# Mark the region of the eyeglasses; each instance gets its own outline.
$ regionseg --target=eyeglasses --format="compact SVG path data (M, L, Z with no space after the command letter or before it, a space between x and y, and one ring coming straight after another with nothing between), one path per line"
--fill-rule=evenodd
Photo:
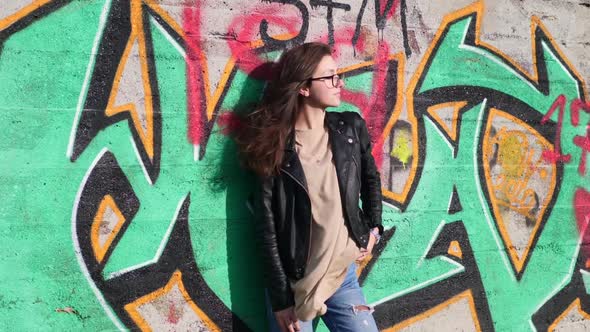
M343 84L344 75L342 74L333 74L335 75L323 76L324 77L310 78L308 80L309 82L318 80L322 80L328 88L334 88L339 86L342 81Z

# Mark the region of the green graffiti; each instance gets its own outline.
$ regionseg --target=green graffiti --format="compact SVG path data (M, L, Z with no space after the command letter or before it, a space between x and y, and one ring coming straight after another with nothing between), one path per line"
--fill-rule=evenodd
M188 139L186 50L152 14L145 16L151 54L149 68L161 129L161 150L157 181L152 182L133 138L133 121L124 117L105 118L105 124L74 161L67 156L77 130L86 131L79 114L105 111L83 108L99 91L91 88L89 83L100 69L97 60L108 14L121 9L109 1L73 1L3 40L0 56L0 88L0 157L3 161L0 218L5 222L0 249L4 253L1 272L0 321L19 330L35 330L42 326L57 330L117 328L136 328L138 324L124 306L165 286L176 270L183 272L182 280L194 302L220 327L264 331L265 321L262 278L254 241L256 236L246 202L255 181L252 175L240 169L235 147L215 119L257 101L264 85L235 67L213 117L204 157L196 158L205 146L193 146ZM412 132L407 127L397 131L393 147L383 155L407 166L417 157L419 167L407 205L400 210L384 206L384 224L390 236L361 281L368 301L375 305L380 327L387 328L423 312L428 302L432 307L471 289L477 318L485 330L534 330L533 316L569 284L575 284L581 245L572 203L576 188L587 188L587 179L576 172L582 155L572 139L585 135L585 126L572 126L567 112L561 134L562 150L573 155L570 164L558 165L559 176L553 199L535 235L536 239L521 269L514 267L491 205L483 167L482 144L491 109L498 109L523 121L552 143L558 114L544 127L538 121L560 94L569 101L583 97L581 84L540 27L535 33L538 81L529 79L502 56L476 43L476 13L448 23L423 69L413 93L413 111L418 120L420 142L412 142ZM92 223L97 211L87 211L87 220L78 221L89 199L85 194L114 185L108 181L88 184L94 171L119 168L131 190L121 193L120 208L137 200L138 204L128 216L101 262L94 256L91 236L79 237L83 226ZM457 142L451 142L425 110L438 103L467 101L459 120ZM371 68L346 77L348 90L370 97L374 76ZM458 241L461 253L452 255L442 249L447 239ZM345 103L337 111L361 111L357 105ZM115 159L114 165L98 164L107 153ZM557 302L556 310L564 310L572 302ZM108 66L116 67L121 60L114 56ZM585 291L587 275L582 274L581 284ZM414 155L413 144L419 144L419 155ZM182 237L174 232L185 224ZM589 117L583 113L580 123L585 124Z
M192 252L186 253L196 264L205 284L226 308L216 307L208 310L229 310L254 331L263 330L266 325L261 277L255 247L252 221L245 203L253 184L253 177L239 168L234 145L214 122L204 159L196 161L197 148L187 140L187 123L186 60L180 47L153 18L148 19L158 91L162 132L161 166L157 181L151 184L131 136L132 122L125 120L115 122L98 133L73 163L66 153L77 129L85 98L94 94L89 85L99 55L96 50L104 32L104 19L114 8L110 1L72 2L4 42L0 59L0 77L11 84L0 91L5 148L1 152L3 160L10 160L3 177L2 196L7 199L1 215L3 220L13 220L5 231L2 249L13 258L3 260L2 279L7 290L1 300L10 311L2 310L2 321L25 331L43 326L66 330L79 325L92 328L111 326L110 319L121 329L135 324L115 301L125 304L135 299L123 291L118 300L110 299L101 287L110 282L114 284L126 275L160 264L166 248L173 248L177 245L170 240L182 203L190 196L188 231ZM87 178L106 151L112 154L130 186L140 205L132 217L124 221L122 229L100 267L84 272L92 263L92 257L85 257L77 246L91 243L90 238L77 238L78 228L72 226ZM232 110L257 101L264 83L250 78L242 71L236 70L229 83L219 109ZM372 73L362 73L347 79L347 83L368 95ZM163 278L157 287L163 287L171 276L154 273L153 278ZM59 308L72 308L80 315L68 315L67 310L56 312ZM344 104L342 110L359 110L353 104ZM68 30L68 39L52 38L63 34Z
M18 330L36 330L40 328L67 330L113 326L80 270L73 247L71 214L77 189L87 167L71 163L66 156L69 136L78 98L90 56L104 1L85 1L72 4L15 34L2 43L0 57L0 96L1 176L0 195L3 199L0 215L3 224L0 245L2 253L0 276L2 287L0 318L3 326ZM76 310L81 316L55 310L69 307Z
M540 29L536 31L536 44L541 55L538 59L539 83L532 82L507 63L502 57L483 47L474 44L476 15L472 14L449 24L429 61L414 95L417 101L422 96L433 104L467 100L471 103L462 110L458 143L453 147L432 120L423 115L430 104L416 104L416 116L424 119L423 135L426 145L423 151L422 169L413 198L403 213L387 214L388 226L395 227L395 234L366 279L364 286L371 301L381 303L430 286L464 271L461 264L442 256L424 259L444 224L460 222L465 226L481 279L494 328L499 331L534 329L530 318L548 299L569 282L579 251L579 238L572 207L574 188L583 184L574 167L564 167L561 188L556 191L557 198L549 215L537 232L538 238L519 279L512 266L487 197L481 155L483 132L488 121L490 108L495 107L527 119L540 119L559 95L564 94L570 99L580 97L581 86ZM563 146L565 151L572 150L572 135L584 135L583 129L564 125ZM451 214L447 212L454 187L463 206L461 211ZM505 103L504 97L514 98L515 104ZM524 104L529 106L524 113L520 106ZM541 128L537 120L536 127Z

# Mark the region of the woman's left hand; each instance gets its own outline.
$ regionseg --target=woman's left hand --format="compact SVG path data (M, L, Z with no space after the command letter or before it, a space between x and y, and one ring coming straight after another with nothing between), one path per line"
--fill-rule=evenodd
M369 233L369 239L368 243L367 248L360 248L360 255L359 255L356 260L358 264L359 263L366 259L372 252L376 240L375 236L371 233ZM372 229L376 232L378 232L379 228L376 228Z

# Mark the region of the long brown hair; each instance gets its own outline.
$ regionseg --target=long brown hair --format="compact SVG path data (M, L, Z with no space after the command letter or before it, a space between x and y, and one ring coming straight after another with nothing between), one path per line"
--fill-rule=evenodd
M270 176L278 173L284 156L284 151L289 135L293 132L295 122L303 104L303 97L299 93L299 89L308 84L318 64L324 56L332 54L331 48L327 45L322 43L313 42L303 44L286 51L276 65L274 77L267 85L259 106L252 112L241 118L239 129L234 132L234 136L242 164L260 176Z

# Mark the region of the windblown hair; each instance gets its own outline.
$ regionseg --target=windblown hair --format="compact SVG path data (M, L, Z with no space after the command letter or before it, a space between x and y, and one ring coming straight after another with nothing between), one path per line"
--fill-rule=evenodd
M327 45L322 43L312 42L295 47L285 52L276 65L272 80L268 83L260 103L252 112L241 118L239 129L234 132L234 138L237 144L240 158L243 166L250 169L260 176L265 177L278 174L284 155L284 151L288 138L292 134L296 120L302 108L304 98L299 93L299 89L309 84L308 78L311 78L317 66L324 56L331 55L333 50Z

